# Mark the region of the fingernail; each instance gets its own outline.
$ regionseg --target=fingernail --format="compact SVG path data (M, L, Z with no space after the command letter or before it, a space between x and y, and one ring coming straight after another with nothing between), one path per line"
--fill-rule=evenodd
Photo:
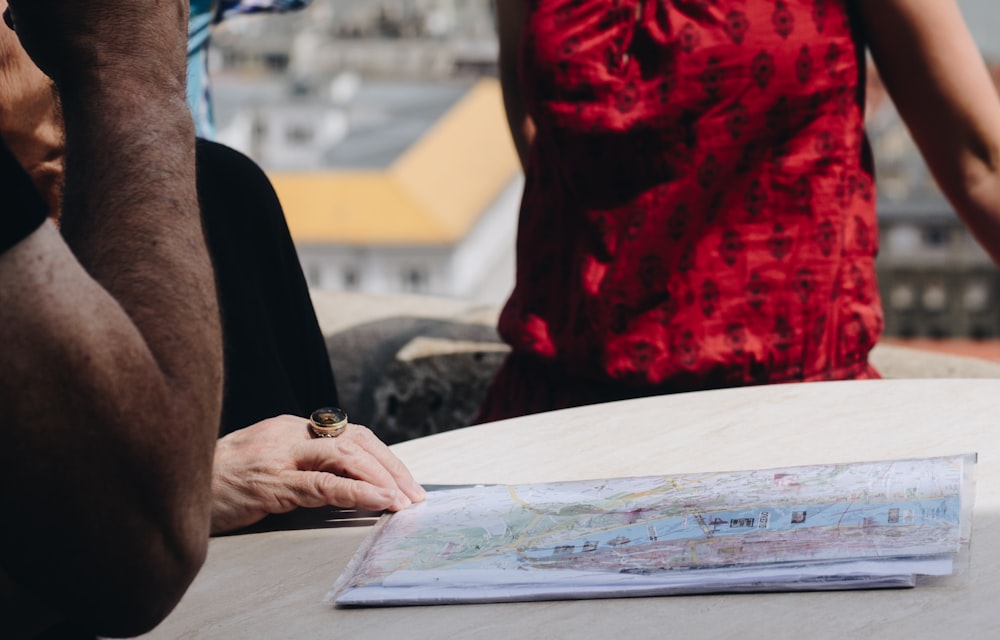
M408 497L402 492L396 489L382 488L378 488L379 495L385 499L388 504L388 508L395 511L401 510L409 507L412 503Z

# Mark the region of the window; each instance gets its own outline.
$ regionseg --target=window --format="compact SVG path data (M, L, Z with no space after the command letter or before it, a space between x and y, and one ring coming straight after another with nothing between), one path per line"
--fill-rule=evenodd
M892 309L903 311L910 309L915 305L916 293L912 285L905 283L898 283L893 285L889 297L889 303Z
M238 69L244 66L246 62L246 56L244 52L227 49L223 53L223 68L229 70L234 69Z
M921 243L921 229L915 225L907 224L900 224L890 227L885 236L885 244L887 249L896 254L903 255L913 255L920 251Z
M406 292L423 292L427 290L428 286L428 275L426 269L418 267L410 267L403 270L402 275L402 290Z
M269 71L282 72L287 69L289 62L289 55L282 53L271 53L263 55L263 64Z
M942 248L947 246L949 239L948 229L938 226L928 226L923 231L923 240L924 246L931 248Z
M921 300L924 309L933 312L942 312L948 307L949 301L949 294L943 281L931 281L925 287L923 291Z
M343 289L348 290L355 290L359 288L360 282L360 275L357 270L357 269L352 266L348 266L343 269L342 274L342 281Z
M976 313L985 311L989 308L991 300L990 291L988 282L980 279L976 279L968 282L963 293L963 306L966 311Z
M298 145L306 145L313 141L314 131L312 127L307 125L290 125L285 132L286 141L291 144Z

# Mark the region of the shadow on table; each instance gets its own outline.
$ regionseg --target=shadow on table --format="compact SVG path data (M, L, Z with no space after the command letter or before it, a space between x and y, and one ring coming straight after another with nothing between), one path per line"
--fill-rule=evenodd
M334 507L321 507L317 508L300 508L284 514L274 514L267 516L259 522L244 528L222 534L218 537L237 535L278 531L330 528L365 527L373 525L382 514L382 512L342 509Z
M315 508L300 508L284 514L273 514L254 524L247 527L215 536L218 537L278 531L330 528L363 527L372 526L384 512L380 512L352 509L345 509L330 506ZM424 489L429 492L453 489L463 489L486 486L478 484L423 484Z

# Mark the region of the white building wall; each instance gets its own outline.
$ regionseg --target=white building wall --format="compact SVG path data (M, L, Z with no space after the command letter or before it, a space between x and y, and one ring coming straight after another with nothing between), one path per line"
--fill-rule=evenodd
M397 293L421 293L437 295L447 295L449 252L447 248L439 247L359 246L332 244L328 245L300 244L297 249L306 279L311 287L332 290L351 290L374 294Z
M518 208L523 187L523 177L518 175L483 213L465 238L455 246L329 245L299 244L297 250L309 285L319 289L360 291L375 294L398 293L421 293L459 298L485 303L498 304L504 301L513 285L515 244Z
M450 276L448 295L482 302L499 303L505 300L514 282L514 255L519 206L524 183L523 176L519 174L504 189L497 198L484 212L463 241L456 246L450 257L448 269Z

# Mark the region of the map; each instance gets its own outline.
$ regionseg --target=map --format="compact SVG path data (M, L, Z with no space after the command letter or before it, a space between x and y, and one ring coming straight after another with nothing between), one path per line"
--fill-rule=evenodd
M465 487L431 492L425 502L382 518L327 597L339 605L376 605L523 600L705 592L913 586L917 575L947 575L971 530L971 473L975 455L948 457L553 483Z

